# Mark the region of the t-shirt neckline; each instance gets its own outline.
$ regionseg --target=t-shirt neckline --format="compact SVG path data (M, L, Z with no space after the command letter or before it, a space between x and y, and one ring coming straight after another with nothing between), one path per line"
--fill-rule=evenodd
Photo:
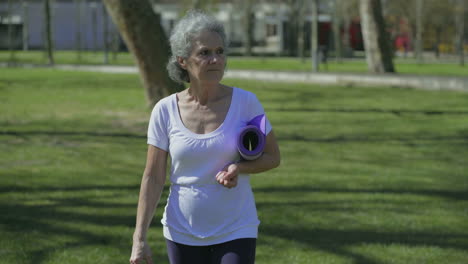
M221 133L226 125L226 123L230 123L230 118L232 114L236 98L237 91L236 87L232 87L232 92L230 104L228 111L222 123L214 130L208 133L200 134L194 132L187 128L182 122L179 110L177 94L175 92L173 95L173 100L172 100L175 113L175 117L177 121L177 124L184 133L185 134L190 137L200 139L213 137Z

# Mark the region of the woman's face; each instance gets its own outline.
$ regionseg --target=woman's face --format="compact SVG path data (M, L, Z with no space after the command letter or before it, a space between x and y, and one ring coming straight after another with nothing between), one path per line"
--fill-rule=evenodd
M226 63L226 57L224 53L224 47L222 38L217 33L209 31L202 31L198 37L194 38L191 53L188 58L184 59L179 57L179 62L182 67L187 70L191 81L214 82L219 83L223 76Z

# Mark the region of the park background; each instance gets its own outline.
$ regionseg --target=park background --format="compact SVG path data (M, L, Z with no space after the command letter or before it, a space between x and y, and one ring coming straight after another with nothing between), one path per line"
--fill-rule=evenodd
M464 0L322 1L112 1L90 1L40 0L4 1L0 3L0 157L0 263L126 263L130 254L139 188L146 152L146 127L154 100L148 96L152 81L164 89L172 84L160 84L146 77L135 51L128 47L124 34L109 15L112 4L132 3L137 11L139 3L147 2L154 16L150 18L157 26L144 29L151 35L165 36L177 20L190 8L200 8L215 16L224 23L231 39L227 76L249 72L253 78L226 77L223 83L255 92L262 102L275 130L282 153L282 165L278 169L251 177L261 223L256 263L466 263L468 255L468 105L466 56L467 48L467 6ZM394 70L371 68L362 31L362 2L378 3L385 23L377 23L388 34L388 54ZM160 219L167 192L167 187L152 224L149 240L157 263L167 263ZM331 84L321 83L319 76L353 76L359 81ZM388 85L384 79L416 80L413 89L404 81ZM310 81L282 79L287 74L307 77ZM148 73L164 72L164 64L160 63ZM427 81L448 84L430 90ZM268 73L272 80L257 80L260 73ZM152 48L166 51L160 42ZM449 87L452 82L460 84L456 90ZM369 83L369 76L383 81Z

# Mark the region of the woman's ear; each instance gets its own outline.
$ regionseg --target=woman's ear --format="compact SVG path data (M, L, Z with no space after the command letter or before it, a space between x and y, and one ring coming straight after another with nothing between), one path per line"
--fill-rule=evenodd
M183 57L177 56L177 61L182 69L186 70L187 66L186 64L186 60Z

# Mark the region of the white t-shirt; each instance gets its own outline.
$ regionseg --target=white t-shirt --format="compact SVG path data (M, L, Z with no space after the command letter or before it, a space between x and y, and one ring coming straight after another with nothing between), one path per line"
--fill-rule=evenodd
M259 222L256 210L254 198L249 180L249 175L239 174L238 185L234 188L228 189L217 182L215 178L216 174L227 165L239 161L239 155L237 149L237 137L242 128L254 117L260 114L264 114L264 109L253 93L234 87L230 107L223 123L215 130L206 134L196 134L185 127L181 120L175 93L159 101L155 106L152 112L148 130L148 143L168 152L171 157L170 183L170 192L162 221L164 228L164 235L167 239L182 244L199 246L217 244L240 238L256 238ZM271 125L267 119L266 126L266 133L271 132Z

